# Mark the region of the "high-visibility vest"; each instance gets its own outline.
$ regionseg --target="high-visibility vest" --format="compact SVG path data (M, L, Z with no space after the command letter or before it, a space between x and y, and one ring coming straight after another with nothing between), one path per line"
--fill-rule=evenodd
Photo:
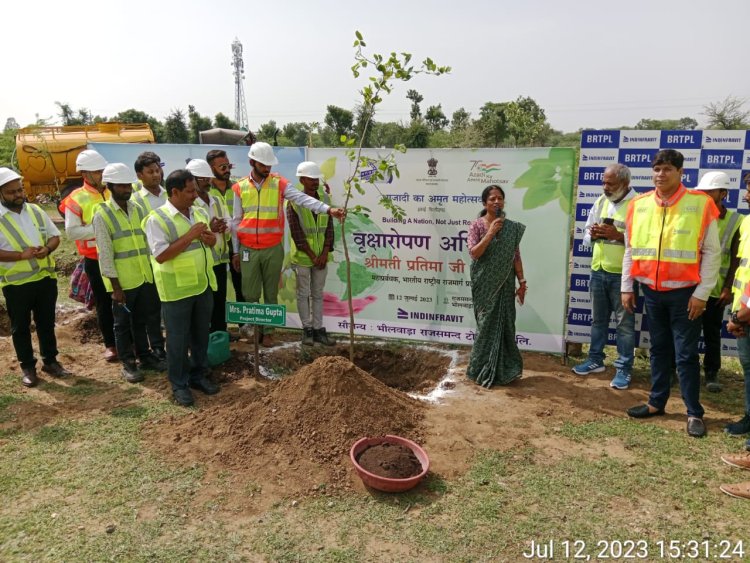
M122 289L127 290L136 288L147 282L152 284L154 280L150 262L148 243L142 227L146 214L143 208L137 204L133 204L130 213L126 214L119 205L111 199L97 208L97 214L101 215L106 225L112 241L114 262L117 273L117 278ZM113 288L110 279L102 275L103 282L108 292L112 292Z
M213 269L213 256L211 251L198 240L193 240L185 250L176 257L159 264L152 255L151 262L158 293L161 301L166 302L174 301L201 294L210 286L213 291L217 291L217 283ZM154 220L166 234L170 244L188 232L191 227L190 221L180 212L173 217L163 207L155 210L147 216L145 221ZM193 218L208 225L210 220L203 209L192 207Z
M731 210L726 210L725 217L717 219L721 251L721 262L719 276L716 284L709 297L719 298L724 286L731 262L731 245L735 234L741 226L743 216Z
M132 184L133 188L133 193L131 197L132 201L142 206L147 214L154 210L149 198L148 197L148 190L140 182ZM166 192L160 193L161 206L168 200Z
M224 219L230 224L231 218L225 201L222 196L214 196L209 190L209 202L207 205L199 196L195 201L193 205L198 207L206 211L207 206L210 210L209 217ZM230 254L229 249L231 238L231 231L227 231L223 233L215 233L217 241L212 250L215 265L220 264L227 264L230 260Z
M229 215L230 219L233 215L234 199L234 192L231 187L236 183L240 181L240 178L231 177L227 182L227 188L223 194L219 189L212 185L209 191L210 194L215 196L224 200L226 204L229 211Z
M625 249L624 242L602 239L597 239L593 241L593 247L591 267L592 271L598 271L603 270L609 273L622 274L622 262ZM624 204L615 209L614 213L609 213L613 206L608 205L609 200L603 195L599 197L596 203L598 207L598 214L601 219L609 218L613 219L613 226L622 234L625 230L625 222L628 206Z
M740 237L738 252L738 256L740 259L738 267L735 273L732 290L733 294L733 298L732 311L735 312L739 310L742 296L746 285L750 280L750 221L744 219L739 227Z
M56 278L54 259L50 255L41 259L34 258L18 260L10 263L9 267L5 264L0 265L0 288L9 285L21 285L40 280L46 277ZM0 234L5 238L15 251L22 252L27 248L34 246L17 223L13 212L6 212L0 218ZM41 234L42 246L46 246L49 239L44 218L44 212L38 205L25 203L26 208L35 226Z
M283 209L284 193L288 184L287 180L277 174L269 174L259 190L248 176L233 185L232 190L241 200L243 216L237 231L238 240L240 244L249 248L258 249L269 248L281 243L284 230L284 214Z
M325 234L329 221L329 217L327 213L320 213L316 215L310 210L288 201L287 205L291 206L298 217L307 242L313 253L319 256L322 252L324 248L325 238ZM312 261L308 255L297 247L292 237L291 242L291 263L307 267L312 267ZM330 198L321 185L318 190L318 198L325 203L330 205ZM328 261L332 260L333 256L330 252L328 255Z
M710 222L718 217L718 211L714 203L705 193L686 190L681 184L674 204L662 207L656 199L656 192L652 191L634 198L628 206L626 222L630 240L632 262L631 275L638 281L658 291L664 291L693 286L700 283L700 244Z
M106 187L102 193L87 184L84 184L84 186L73 191L63 202L63 207L69 209L80 218L83 225L88 225L92 223L94 213L97 206L110 199L110 192ZM95 238L80 240L75 241L79 254L90 259L97 259L98 255Z

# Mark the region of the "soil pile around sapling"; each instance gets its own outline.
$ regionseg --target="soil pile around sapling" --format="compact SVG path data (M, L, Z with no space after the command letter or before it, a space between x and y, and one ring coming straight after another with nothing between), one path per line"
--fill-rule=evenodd
M421 464L412 450L399 444L384 443L369 447L359 454L357 461L362 468L371 473L382 477L396 479L405 479L419 475L423 469Z
M103 338L99 328L96 313L94 311L78 314L69 322L60 323L66 325L65 330L69 331L73 334L75 339L82 344L103 344Z
M349 475L353 473L348 457L349 448L360 438L394 434L420 442L423 438L421 427L425 408L422 403L388 387L343 357L320 357L280 382L254 382L252 388L231 396L187 417L169 418L158 425L159 442L169 444L177 456L201 459L241 470L255 481L283 484L287 492L313 490L323 484L328 488L344 488L350 485ZM224 393L234 392L228 388L215 397L219 400Z

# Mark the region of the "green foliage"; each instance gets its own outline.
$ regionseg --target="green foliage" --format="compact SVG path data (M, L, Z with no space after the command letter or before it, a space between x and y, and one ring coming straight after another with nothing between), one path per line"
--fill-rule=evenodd
M471 114L462 107L457 110L453 112L451 122L451 132L457 132L465 129L471 125Z
M522 202L522 209L534 209L557 199L561 208L565 213L569 213L572 205L573 168L569 162L572 149L566 148L551 148L547 159L535 159L529 162L529 169L516 179L513 187L527 189Z
M174 109L164 121L163 132L163 142L167 143L184 144L189 142L189 138L190 136L184 113L178 109Z
M672 119L659 120L655 119L642 119L635 125L634 129L645 130L693 130L698 128L698 122L694 119L690 117L684 117L676 120Z
M419 104L425 99L423 97L417 90L411 89L407 91L406 98L412 102L410 113L410 118L415 121L421 117L421 109Z
M7 167L12 167L12 156L15 149L15 130L9 130L0 133L0 166Z
M231 129L239 130L240 128L238 124L222 113L220 112L215 115L214 120L214 126L218 128Z
M330 146L340 146L337 141L343 136L349 136L353 133L354 119L354 113L343 108L333 105L328 105L326 115L324 119L328 136L326 137L324 132L324 138L331 141Z
M295 146L299 147L308 145L312 129L312 125L302 122L294 122L288 123L282 128L282 137L290 141L290 146Z
M544 110L538 105L536 101L529 97L519 97L515 101L505 104L505 112L508 135L513 139L515 146L532 146L538 143L546 125L546 116Z
M443 130L450 122L445 115L440 104L428 107L425 115L425 121L427 124L431 133Z
M85 108L80 108L75 112L68 103L55 102L59 109L59 115L64 126L77 125L91 125L96 122L105 121L106 119L99 116L93 117L89 109Z
M745 110L744 107L746 100L732 96L728 96L724 100L704 106L704 114L708 118L707 129L731 130L736 129L746 129L750 128L750 110Z
M480 110L480 116L477 124L483 140L484 146L488 146L497 147L508 135L507 115L505 111L507 104L503 103L486 102Z
M200 142L199 137L199 132L207 130L212 128L211 118L202 116L198 113L193 105L188 105L188 116L189 142L193 144L197 144Z

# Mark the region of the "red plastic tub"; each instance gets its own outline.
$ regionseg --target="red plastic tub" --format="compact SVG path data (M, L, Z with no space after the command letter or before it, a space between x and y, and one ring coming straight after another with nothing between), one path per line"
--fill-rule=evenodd
M414 488L426 475L429 469L429 459L425 451L413 441L394 435L371 438L365 437L354 443L350 450L350 458L358 475L367 486L383 492L403 492ZM395 444L410 448L422 466L422 471L417 475L409 478L401 479L382 477L369 472L360 466L356 460L359 455L368 447L385 443Z

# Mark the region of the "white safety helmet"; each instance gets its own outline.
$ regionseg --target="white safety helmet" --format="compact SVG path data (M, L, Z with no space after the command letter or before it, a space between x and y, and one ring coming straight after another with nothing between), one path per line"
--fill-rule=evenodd
M205 160L201 159L192 159L187 163L186 168L194 177L203 178L213 178L214 175L210 166Z
M710 171L703 175L699 182L698 186L694 189L698 190L705 191L723 189L728 191L730 188L730 178L726 173L718 171Z
M103 173L102 182L110 184L132 184L137 182L137 177L131 166L121 163L110 163L105 166Z
M310 161L306 161L299 164L297 168L296 175L298 177L305 177L315 179L323 180L324 177L320 168L315 162Z
M22 179L20 175L11 169L6 167L0 167L0 188L11 182L18 179Z
M101 171L106 167L107 162L97 151L88 149L81 152L76 159L76 169L79 171Z
M268 143L262 142L255 142L250 148L248 154L249 158L267 166L275 166L279 162L275 155L272 147Z

